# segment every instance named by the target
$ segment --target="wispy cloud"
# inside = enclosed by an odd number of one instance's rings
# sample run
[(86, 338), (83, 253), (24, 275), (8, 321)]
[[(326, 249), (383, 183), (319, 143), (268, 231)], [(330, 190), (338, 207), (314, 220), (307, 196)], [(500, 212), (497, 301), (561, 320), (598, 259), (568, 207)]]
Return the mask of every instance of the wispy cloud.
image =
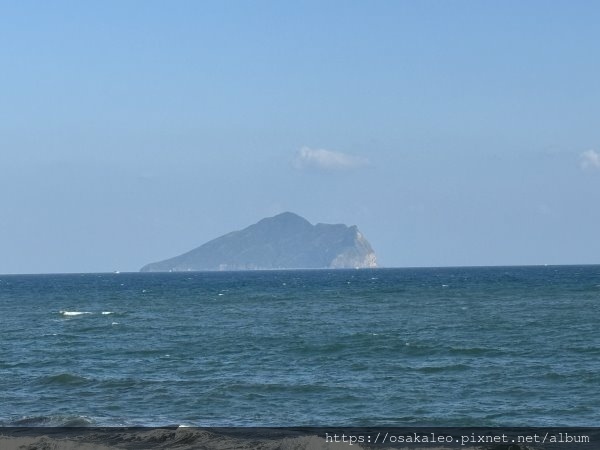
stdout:
[(341, 152), (323, 149), (313, 149), (306, 147), (302, 147), (297, 153), (293, 161), (294, 166), (298, 169), (340, 170), (344, 170), (353, 169), (369, 165), (368, 159), (358, 156), (346, 154)]
[(584, 170), (592, 169), (596, 169), (596, 170), (600, 169), (600, 153), (593, 150), (588, 150), (580, 154), (580, 167)]

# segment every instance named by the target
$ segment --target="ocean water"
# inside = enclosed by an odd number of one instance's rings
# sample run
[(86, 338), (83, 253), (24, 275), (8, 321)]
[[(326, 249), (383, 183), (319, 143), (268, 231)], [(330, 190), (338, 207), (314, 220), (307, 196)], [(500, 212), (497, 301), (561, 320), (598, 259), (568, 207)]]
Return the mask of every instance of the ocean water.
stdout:
[(185, 273), (144, 273), (0, 276), (0, 425), (94, 425), (307, 426), (592, 426), (600, 424), (600, 266), (550, 266), (540, 267), (453, 268)]

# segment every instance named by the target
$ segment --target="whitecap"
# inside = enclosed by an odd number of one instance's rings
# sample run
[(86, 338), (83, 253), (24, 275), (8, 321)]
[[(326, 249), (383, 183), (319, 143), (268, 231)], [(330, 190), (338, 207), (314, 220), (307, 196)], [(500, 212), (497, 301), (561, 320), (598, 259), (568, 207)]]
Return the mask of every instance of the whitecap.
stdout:
[(114, 314), (114, 312), (108, 311), (102, 311), (102, 313), (100, 314), (105, 315)]
[(77, 316), (87, 314), (91, 314), (91, 312), (83, 311), (60, 311), (60, 315), (61, 314), (64, 316)]

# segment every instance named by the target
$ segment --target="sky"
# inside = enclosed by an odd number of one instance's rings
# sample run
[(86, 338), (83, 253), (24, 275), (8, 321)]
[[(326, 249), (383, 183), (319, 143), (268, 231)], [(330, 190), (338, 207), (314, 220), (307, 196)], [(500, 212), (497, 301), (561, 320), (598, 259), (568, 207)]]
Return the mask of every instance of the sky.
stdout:
[(136, 271), (145, 264), (177, 255), (219, 236), (284, 211), (293, 211), (312, 222), (356, 224), (373, 246), (381, 266), (390, 267), (600, 263), (600, 2), (591, 1), (376, 1), (128, 1), (24, 1), (0, 3), (0, 273), (36, 273)]

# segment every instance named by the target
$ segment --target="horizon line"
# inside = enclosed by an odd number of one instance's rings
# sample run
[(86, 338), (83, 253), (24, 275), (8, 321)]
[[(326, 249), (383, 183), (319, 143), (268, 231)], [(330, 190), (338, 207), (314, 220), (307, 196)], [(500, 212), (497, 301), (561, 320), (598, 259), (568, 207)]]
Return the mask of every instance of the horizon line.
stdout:
[(235, 273), (289, 271), (339, 271), (394, 270), (427, 269), (457, 269), (480, 268), (506, 268), (529, 267), (564, 267), (587, 266), (600, 266), (600, 263), (576, 263), (554, 264), (505, 264), (489, 265), (485, 264), (479, 265), (452, 265), (430, 266), (383, 266), (371, 268), (284, 268), (262, 269), (236, 270), (199, 270), (177, 271), (154, 271), (150, 272), (134, 271), (117, 271), (81, 272), (39, 272), (17, 273), (1, 273), (0, 276), (32, 276), (55, 275), (108, 275), (135, 274), (169, 274), (212, 273)]

